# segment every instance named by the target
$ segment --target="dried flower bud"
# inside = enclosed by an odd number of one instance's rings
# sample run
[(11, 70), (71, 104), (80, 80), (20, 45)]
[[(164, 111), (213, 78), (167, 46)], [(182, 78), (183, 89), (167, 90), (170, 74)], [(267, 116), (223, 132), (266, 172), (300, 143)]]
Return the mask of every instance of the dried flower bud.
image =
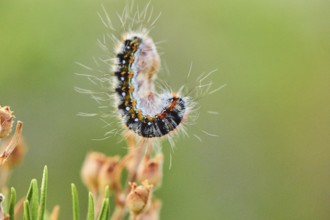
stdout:
[[(11, 169), (17, 165), (20, 164), (24, 157), (26, 149), (26, 146), (24, 141), (22, 137), (18, 140), (17, 144), (13, 150), (10, 155), (6, 160), (6, 161), (3, 166), (3, 168), (10, 169)], [(13, 136), (6, 140), (5, 144), (9, 145), (8, 144), (12, 141)]]
[(125, 158), (125, 168), (127, 169), (128, 173), (134, 173), (136, 169), (136, 162), (135, 157), (136, 149), (130, 148), (128, 153)]
[(159, 220), (160, 218), (161, 202), (160, 200), (154, 200), (150, 206), (150, 208), (145, 212), (140, 215), (137, 219), (140, 220)]
[(137, 177), (140, 182), (146, 180), (156, 188), (160, 186), (162, 181), (163, 173), (163, 154), (159, 154), (154, 157), (156, 158), (150, 159), (149, 157), (145, 157), (144, 161), (141, 163), (137, 174)]
[(113, 190), (117, 192), (120, 190), (120, 182), (122, 167), (119, 162), (120, 161), (120, 157), (118, 156), (114, 156), (116, 157), (107, 157), (100, 170), (98, 178), (99, 187), (99, 191), (103, 193), (107, 185), (109, 186), (109, 190), (111, 191)]
[(60, 207), (61, 206), (58, 205), (54, 206), (51, 213), (50, 214), (50, 219), (53, 220), (58, 220), (59, 218)]
[(130, 193), (127, 196), (126, 200), (126, 204), (131, 212), (133, 213), (131, 214), (137, 215), (148, 209), (149, 206), (151, 201), (152, 194), (152, 190), (153, 186), (148, 184), (148, 181), (144, 181), (141, 186), (140, 184), (139, 186), (135, 183), (130, 183), (131, 189)]
[(88, 153), (85, 159), (81, 172), (81, 176), (84, 183), (91, 192), (96, 193), (98, 189), (98, 177), (100, 170), (106, 159), (106, 155), (102, 153), (96, 152), (91, 152), (89, 153)]
[(14, 116), (12, 111), (11, 111), (9, 106), (0, 107), (0, 138), (6, 137), (10, 132), (12, 127), (13, 123)]
[[(22, 133), (23, 123), (20, 121), (17, 122), (17, 123), (15, 132), (13, 136), (11, 137), (6, 145), (2, 146), (0, 146), (3, 149), (1, 153), (0, 154), (0, 165), (3, 165), (9, 157), (13, 152), (17, 146), (21, 144), (21, 148), (23, 146), (22, 143)], [(22, 154), (17, 156), (16, 159), (19, 160), (21, 159), (23, 152), (21, 152)], [(18, 163), (17, 160), (15, 163), (15, 157), (13, 163), (10, 167), (9, 165), (9, 168), (14, 165)]]

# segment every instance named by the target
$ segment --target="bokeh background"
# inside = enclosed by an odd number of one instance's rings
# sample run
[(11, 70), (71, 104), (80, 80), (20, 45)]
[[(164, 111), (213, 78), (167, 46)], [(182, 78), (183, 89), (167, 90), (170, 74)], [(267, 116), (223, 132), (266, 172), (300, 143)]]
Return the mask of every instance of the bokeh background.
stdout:
[[(163, 200), (162, 219), (254, 219), (330, 219), (330, 68), (330, 0), (270, 0), (266, 1), (258, 0), (245, 1), (231, 0), (177, 1), (173, 0), (159, 1), (153, 0), (154, 11), (163, 13), (151, 34), (156, 41), (161, 41), (162, 60), (168, 64), (170, 75), (166, 79), (175, 91), (182, 85), (192, 62), (191, 83), (202, 73), (218, 69), (211, 77), (215, 85), (228, 85), (219, 92), (200, 99), (201, 113), (199, 121), (187, 131), (192, 137), (179, 139), (173, 152), (167, 143), (162, 144), (166, 158), (164, 169), (164, 183), (156, 195)], [(86, 153), (90, 151), (100, 151), (110, 154), (124, 154), (127, 146), (116, 136), (103, 141), (92, 140), (102, 137), (105, 131), (102, 122), (96, 118), (77, 117), (77, 112), (97, 112), (97, 105), (93, 100), (74, 91), (75, 86), (88, 86), (88, 81), (73, 74), (83, 69), (75, 61), (90, 65), (93, 57), (102, 54), (95, 41), (106, 31), (97, 15), (103, 3), (113, 21), (117, 22), (116, 12), (122, 12), (125, 2), (116, 0), (103, 1), (25, 0), (24, 1), (0, 1), (0, 105), (10, 105), (15, 112), (17, 119), (24, 122), (24, 134), (28, 149), (24, 162), (13, 171), (9, 186), (15, 186), (20, 197), (24, 195), (32, 178), (41, 179), (43, 166), (48, 164), (49, 174), (48, 208), (58, 203), (61, 207), (61, 219), (71, 219), (70, 183), (76, 183), (80, 195), (83, 217), (87, 203), (87, 191), (80, 181), (80, 168)], [(219, 135), (212, 138), (199, 130), (203, 130)], [(172, 168), (168, 169), (170, 153), (172, 156)], [(197, 134), (203, 139), (200, 143), (192, 134)], [(207, 113), (207, 111), (218, 111), (217, 115)], [(135, 1), (140, 5), (144, 5), (146, 1)], [(160, 78), (166, 74), (163, 68)]]

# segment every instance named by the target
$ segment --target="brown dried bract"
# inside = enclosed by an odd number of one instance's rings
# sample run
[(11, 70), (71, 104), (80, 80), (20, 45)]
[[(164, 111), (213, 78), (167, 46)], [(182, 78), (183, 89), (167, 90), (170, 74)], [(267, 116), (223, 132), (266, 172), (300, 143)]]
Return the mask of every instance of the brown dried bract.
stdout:
[(0, 107), (0, 139), (9, 135), (10, 132), (13, 125), (13, 123), (15, 116), (14, 116), (12, 111), (11, 111), (9, 106)]
[(3, 165), (14, 150), (16, 146), (20, 143), (22, 136), (23, 123), (19, 121), (17, 123), (15, 132), (8, 145), (4, 146), (4, 149), (0, 155), (0, 165)]

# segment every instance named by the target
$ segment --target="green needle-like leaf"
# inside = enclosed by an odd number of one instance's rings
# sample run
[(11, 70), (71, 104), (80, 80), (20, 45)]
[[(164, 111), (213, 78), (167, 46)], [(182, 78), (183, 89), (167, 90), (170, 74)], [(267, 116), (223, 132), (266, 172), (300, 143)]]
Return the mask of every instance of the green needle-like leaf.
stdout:
[(38, 188), (37, 180), (36, 179), (32, 179), (27, 195), (27, 200), (29, 203), (29, 208), (30, 206), (31, 210), (29, 210), (31, 215), (31, 219), (33, 220), (37, 220), (38, 210), (39, 195)]
[(98, 220), (106, 220), (108, 219), (109, 211), (109, 198), (107, 198), (103, 200), (103, 202), (101, 210), (99, 215)]
[(32, 197), (33, 190), (32, 183), (35, 179), (34, 178), (31, 182), (27, 193), (26, 200), (31, 201)]
[(88, 207), (87, 220), (94, 220), (94, 204), (93, 195), (90, 191), (89, 194)]
[(42, 182), (41, 186), (41, 190), (40, 207), (38, 216), (38, 220), (42, 220), (44, 219), (44, 215), (46, 207), (47, 190), (48, 186), (48, 171), (47, 166), (45, 166), (43, 172)]
[(9, 204), (9, 212), (8, 210), (9, 216), (9, 220), (14, 220), (14, 212), (16, 201), (16, 192), (15, 188), (12, 187), (11, 190), (11, 194)]
[(31, 220), (30, 213), (29, 201), (27, 200), (25, 200), (24, 205), (24, 220)]
[(79, 220), (79, 206), (78, 195), (77, 190), (74, 184), (71, 184), (72, 199), (73, 211), (73, 220)]
[(109, 198), (110, 196), (110, 194), (109, 185), (106, 185), (104, 198)]

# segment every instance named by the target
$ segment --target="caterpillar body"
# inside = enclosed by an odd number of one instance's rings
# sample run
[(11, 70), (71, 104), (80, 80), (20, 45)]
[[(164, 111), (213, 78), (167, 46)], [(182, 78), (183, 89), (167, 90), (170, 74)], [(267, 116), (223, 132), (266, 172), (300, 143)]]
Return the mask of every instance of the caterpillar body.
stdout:
[(146, 33), (138, 33), (132, 32), (123, 35), (122, 40), (117, 49), (114, 67), (115, 85), (115, 90), (117, 97), (117, 107), (122, 118), (123, 123), (127, 128), (143, 138), (155, 138), (165, 136), (171, 132), (176, 130), (186, 118), (188, 99), (180, 96), (174, 93), (166, 92), (163, 94), (156, 94), (154, 87), (154, 83), (155, 75), (158, 71), (160, 66), (160, 59), (153, 41)]

